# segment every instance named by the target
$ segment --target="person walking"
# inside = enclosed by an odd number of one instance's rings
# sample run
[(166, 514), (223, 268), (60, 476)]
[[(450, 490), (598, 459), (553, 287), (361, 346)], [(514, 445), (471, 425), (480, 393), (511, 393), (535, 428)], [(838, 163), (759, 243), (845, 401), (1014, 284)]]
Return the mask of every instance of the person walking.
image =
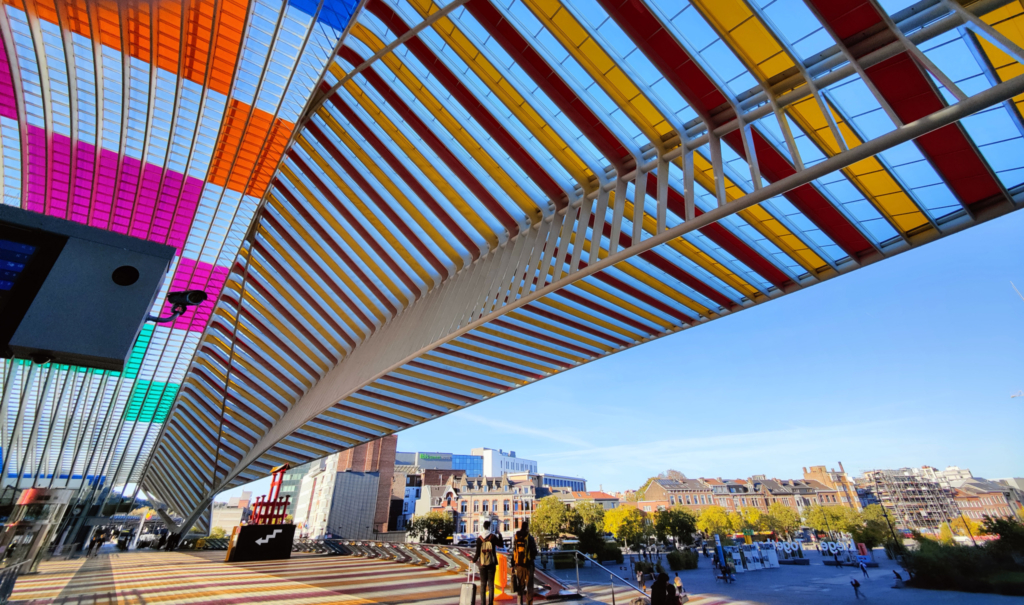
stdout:
[(665, 601), (667, 605), (683, 605), (684, 601), (683, 600), (682, 593), (676, 589), (673, 585), (668, 585), (666, 588), (666, 601)]
[(535, 540), (529, 531), (529, 520), (523, 520), (520, 530), (514, 534), (513, 543), (513, 561), (515, 582), (520, 605), (533, 605), (534, 593), (534, 583), (535, 561), (537, 557), (537, 548)]
[(479, 596), (481, 605), (493, 605), (495, 596), (495, 577), (497, 565), (497, 550), (503, 546), (500, 537), (490, 532), (491, 520), (485, 520), (483, 524), (483, 531), (476, 541), (476, 550), (472, 562), (477, 564), (480, 574), (480, 585)]
[(863, 596), (860, 590), (860, 586), (861, 586), (859, 582), (856, 578), (852, 578), (850, 582), (855, 592), (855, 596), (858, 601)]
[(682, 580), (678, 577), (678, 572), (676, 572), (673, 582), (677, 593), (681, 596), (685, 592)]
[(869, 575), (867, 569), (866, 563), (862, 561), (858, 564), (865, 578), (869, 579)]
[(643, 571), (638, 568), (636, 574), (636, 580), (638, 585), (642, 592), (646, 593), (646, 589)]

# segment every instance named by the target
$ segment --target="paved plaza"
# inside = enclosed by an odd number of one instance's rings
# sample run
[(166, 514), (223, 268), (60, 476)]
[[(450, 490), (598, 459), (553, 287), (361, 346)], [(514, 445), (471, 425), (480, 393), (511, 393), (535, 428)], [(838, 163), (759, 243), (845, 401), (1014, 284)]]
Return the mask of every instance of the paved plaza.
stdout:
[[(114, 551), (93, 558), (43, 563), (40, 574), (19, 578), (10, 602), (16, 605), (183, 604), (233, 605), (246, 603), (291, 604), (367, 604), (456, 605), (463, 576), (444, 571), (380, 560), (353, 557), (298, 555), (287, 561), (223, 564), (224, 551), (118, 553)], [(790, 605), (854, 602), (854, 595), (848, 583), (856, 571), (848, 568), (841, 571), (820, 565), (781, 568), (741, 574), (734, 585), (716, 583), (707, 560), (701, 559), (701, 568), (680, 573), (693, 605), (785, 604)], [(880, 568), (870, 570), (871, 579), (862, 579), (864, 593), (870, 603), (999, 605), (1020, 602), (1020, 598), (891, 588), (892, 563), (884, 559)], [(594, 567), (580, 570), (581, 586), (588, 604), (614, 602), (622, 605), (638, 594), (620, 584), (613, 589), (605, 572)], [(558, 577), (573, 587), (576, 582), (576, 570), (559, 570)]]
[[(818, 553), (812, 553), (810, 566), (789, 566), (737, 574), (736, 583), (726, 585), (715, 580), (710, 560), (701, 557), (698, 569), (678, 572), (692, 603), (707, 605), (714, 603), (763, 603), (769, 605), (817, 605), (857, 601), (849, 581), (854, 577), (859, 579), (865, 602), (875, 604), (926, 605), (1019, 605), (1023, 600), (1019, 597), (904, 588), (893, 590), (895, 563), (887, 559), (881, 550), (875, 550), (875, 557), (880, 566), (868, 570), (869, 578), (864, 578), (859, 569), (845, 567), (840, 570), (822, 565)], [(612, 590), (609, 574), (599, 568), (588, 567), (580, 570), (581, 587), (595, 602), (612, 603)], [(639, 593), (625, 589), (622, 582), (616, 582), (615, 601), (620, 605)], [(576, 586), (576, 569), (551, 572), (559, 579), (572, 586)], [(631, 574), (612, 564), (611, 569), (627, 579)], [(899, 570), (905, 579), (906, 573)]]

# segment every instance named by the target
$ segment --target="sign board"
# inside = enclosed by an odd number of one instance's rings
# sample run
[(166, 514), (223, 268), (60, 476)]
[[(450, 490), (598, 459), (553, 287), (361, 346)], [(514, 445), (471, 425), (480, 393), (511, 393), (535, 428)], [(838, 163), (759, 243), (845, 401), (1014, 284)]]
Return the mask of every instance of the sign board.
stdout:
[(286, 559), (290, 558), (295, 531), (295, 524), (280, 524), (278, 525), (249, 525), (236, 527), (232, 536), (225, 562), (241, 562)]

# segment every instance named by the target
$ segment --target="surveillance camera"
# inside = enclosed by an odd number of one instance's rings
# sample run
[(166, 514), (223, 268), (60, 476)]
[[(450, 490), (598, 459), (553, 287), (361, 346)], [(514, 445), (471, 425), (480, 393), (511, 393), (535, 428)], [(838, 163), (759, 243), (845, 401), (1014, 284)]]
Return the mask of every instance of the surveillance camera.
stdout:
[(177, 306), (177, 305), (192, 306), (198, 305), (207, 300), (207, 294), (201, 290), (189, 290), (191, 291), (175, 292), (168, 294), (167, 299), (172, 305)]

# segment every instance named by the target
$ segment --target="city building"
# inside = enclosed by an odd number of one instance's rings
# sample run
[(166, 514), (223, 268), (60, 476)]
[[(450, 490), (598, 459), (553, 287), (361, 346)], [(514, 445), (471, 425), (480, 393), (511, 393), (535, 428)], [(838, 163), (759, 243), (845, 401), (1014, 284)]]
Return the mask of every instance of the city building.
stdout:
[(647, 488), (644, 495), (644, 501), (667, 501), (670, 506), (681, 505), (689, 509), (696, 511), (715, 504), (715, 497), (713, 488), (703, 481), (692, 479), (675, 480), (663, 479), (654, 479)]
[(618, 497), (612, 495), (601, 491), (573, 491), (569, 492), (556, 494), (561, 502), (571, 508), (575, 507), (579, 502), (593, 502), (599, 504), (605, 511), (613, 509), (620, 505)]
[(564, 488), (570, 491), (586, 492), (586, 479), (582, 478), (548, 474), (547, 472), (539, 474), (543, 486), (551, 488)]
[(942, 524), (950, 522), (960, 515), (950, 489), (941, 487), (938, 482), (922, 477), (918, 469), (904, 468), (895, 470), (877, 470), (866, 472), (856, 485), (863, 505), (880, 504), (888, 511), (901, 529), (933, 533), (938, 532)]
[(294, 518), (299, 536), (309, 538), (338, 537), (352, 539), (370, 539), (377, 533), (388, 531), (392, 494), (392, 481), (395, 465), (397, 437), (390, 435), (329, 456), (313, 463), (309, 471), (302, 480)]
[(983, 521), (985, 517), (998, 518), (1017, 518), (1012, 502), (1011, 487), (996, 482), (974, 477), (950, 482), (954, 500), (961, 514), (979, 523)]
[(961, 469), (957, 466), (948, 466), (945, 470), (941, 471), (934, 467), (928, 466), (921, 466), (923, 467), (911, 469), (915, 474), (923, 478), (937, 483), (944, 488), (950, 488), (952, 482), (970, 479), (974, 476), (969, 469)]
[(413, 467), (415, 472), (428, 469), (463, 470), (470, 476), (484, 476), (484, 457), (480, 455), (467, 454), (458, 454), (438, 452), (397, 452), (396, 457), (396, 465)]
[(313, 463), (306, 463), (286, 471), (283, 477), (280, 492), (280, 496), (289, 496), (289, 504), (286, 510), (286, 515), (294, 519), (295, 512), (297, 505), (297, 501), (303, 477), (308, 473)]
[(531, 517), (538, 500), (550, 494), (549, 490), (542, 485), (538, 475), (528, 475), (524, 478), (515, 479), (506, 474), (499, 477), (486, 477), (450, 476), (443, 485), (423, 485), (422, 496), (416, 505), (415, 514), (419, 515), (434, 511), (443, 511), (452, 514), (456, 522), (456, 541), (474, 536), (480, 531), (484, 520), (496, 521), (500, 532), (507, 538), (520, 527), (523, 520)]
[(1008, 488), (1008, 497), (1014, 510), (1016, 516), (1024, 522), (1024, 478), (1005, 478), (994, 480), (998, 483)]
[(482, 457), (482, 476), (489, 477), (498, 477), (507, 473), (517, 473), (521, 472), (538, 473), (538, 466), (536, 461), (529, 460), (516, 457), (516, 452), (512, 451), (508, 452), (499, 449), (485, 448), (475, 448), (471, 450), (471, 455)]
[(211, 508), (211, 528), (221, 528), (229, 535), (233, 533), (233, 528), (240, 525), (248, 520), (251, 513), (250, 507), (252, 495), (252, 491), (243, 491), (240, 496), (231, 497), (228, 502), (215, 502)]
[(839, 472), (834, 469), (829, 470), (823, 465), (803, 469), (803, 476), (805, 480), (815, 481), (835, 491), (838, 499), (837, 504), (851, 508), (857, 511), (862, 509), (855, 485), (846, 472), (841, 461), (839, 461)]

